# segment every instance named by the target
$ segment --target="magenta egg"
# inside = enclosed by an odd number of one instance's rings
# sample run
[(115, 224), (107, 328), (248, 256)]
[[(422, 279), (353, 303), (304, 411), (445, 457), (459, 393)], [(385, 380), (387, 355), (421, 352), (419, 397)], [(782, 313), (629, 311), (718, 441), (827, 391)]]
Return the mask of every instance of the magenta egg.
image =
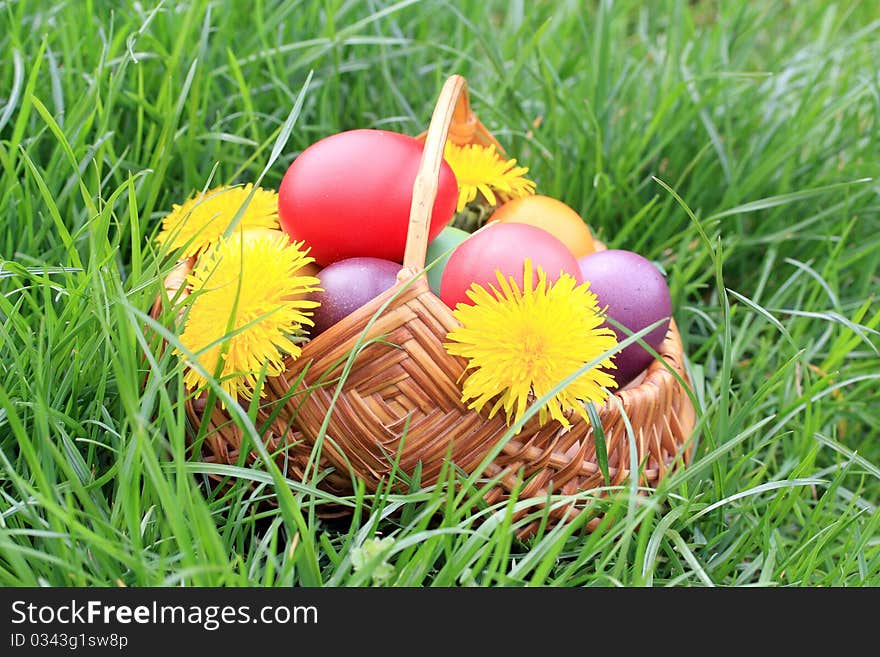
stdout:
[(309, 329), (309, 334), (313, 337), (321, 333), (394, 285), (398, 274), (402, 267), (399, 263), (372, 257), (355, 257), (338, 261), (322, 269), (317, 275), (323, 291), (310, 294), (310, 298), (321, 305), (313, 310), (314, 327)]
[[(663, 276), (655, 265), (641, 255), (625, 250), (604, 250), (587, 255), (578, 260), (583, 280), (590, 282), (590, 288), (597, 296), (599, 308), (607, 307), (607, 316), (635, 333), (662, 319), (666, 320), (643, 337), (644, 341), (654, 349), (658, 350), (666, 335), (672, 310), (670, 292)], [(618, 386), (622, 387), (634, 379), (655, 359), (641, 344), (634, 343), (620, 351), (613, 360), (617, 368), (613, 373)], [(620, 342), (629, 335), (608, 322), (608, 326), (615, 332)]]

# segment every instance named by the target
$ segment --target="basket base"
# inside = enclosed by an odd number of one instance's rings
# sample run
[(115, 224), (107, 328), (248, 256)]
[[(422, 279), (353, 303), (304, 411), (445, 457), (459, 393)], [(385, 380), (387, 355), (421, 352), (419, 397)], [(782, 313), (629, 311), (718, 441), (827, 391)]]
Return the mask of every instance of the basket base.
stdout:
[[(333, 471), (331, 464), (325, 459), (319, 459), (316, 466), (311, 460), (313, 450), (300, 431), (288, 423), (275, 419), (261, 435), (267, 452), (274, 460), (278, 468), (292, 481), (307, 481), (316, 471), (320, 478), (319, 485), (320, 489), (336, 497), (348, 496), (353, 492), (352, 479)], [(210, 416), (206, 418), (206, 393), (193, 399), (188, 399), (185, 404), (186, 412), (191, 425), (197, 428), (208, 422), (208, 426), (204, 427), (204, 440), (200, 448), (199, 458), (206, 463), (252, 466), (258, 465), (261, 458), (254, 448), (242, 455), (242, 447), (246, 440), (242, 431), (219, 404), (215, 405)], [(328, 503), (317, 506), (316, 514), (322, 518), (337, 518), (349, 515), (350, 510), (342, 505)], [(257, 427), (267, 424), (270, 414), (269, 407), (261, 407), (257, 419)], [(219, 484), (227, 478), (214, 474), (209, 474), (210, 479)], [(190, 448), (195, 449), (193, 442), (195, 435), (190, 435)]]

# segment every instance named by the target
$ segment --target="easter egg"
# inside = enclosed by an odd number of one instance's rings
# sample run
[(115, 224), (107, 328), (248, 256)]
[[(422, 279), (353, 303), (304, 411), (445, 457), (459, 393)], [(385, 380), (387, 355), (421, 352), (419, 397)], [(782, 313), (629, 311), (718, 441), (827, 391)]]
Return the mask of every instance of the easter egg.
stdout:
[(296, 272), (296, 276), (307, 276), (316, 277), (321, 270), (321, 267), (314, 262), (311, 262), (304, 265), (298, 270)]
[(576, 258), (582, 257), (594, 252), (595, 248), (591, 231), (579, 214), (561, 201), (547, 196), (537, 195), (530, 195), (511, 200), (498, 207), (489, 218), (487, 222), (513, 222), (526, 224), (542, 228), (556, 237), (567, 246)]
[(504, 276), (513, 278), (522, 289), (525, 259), (530, 259), (534, 270), (539, 267), (546, 272), (548, 281), (555, 282), (562, 273), (568, 273), (580, 283), (581, 277), (577, 261), (565, 245), (547, 231), (526, 224), (497, 222), (486, 226), (475, 233), (455, 249), (448, 261), (441, 279), (441, 299), (452, 309), (459, 303), (472, 304), (466, 293), (474, 282), (488, 289), (489, 284), (498, 286), (496, 271), (500, 271)]
[(440, 258), (442, 258), (427, 271), (427, 278), (431, 289), (438, 297), (440, 294), (440, 286), (442, 275), (453, 249), (471, 236), (468, 232), (452, 226), (447, 226), (441, 232), (427, 247), (426, 265), (430, 265)]
[(403, 268), (400, 264), (392, 261), (370, 257), (354, 257), (335, 262), (321, 270), (318, 275), (322, 291), (310, 294), (310, 298), (320, 303), (313, 314), (314, 327), (309, 329), (309, 334), (313, 337), (321, 333), (374, 298), (394, 285), (397, 279), (397, 274)]
[[(656, 351), (665, 338), (672, 310), (670, 293), (664, 278), (656, 266), (644, 257), (633, 252), (624, 250), (606, 250), (594, 253), (578, 260), (583, 280), (589, 282), (591, 291), (597, 295), (598, 307), (603, 308), (607, 306), (607, 316), (635, 333), (666, 317), (662, 324), (641, 338)], [(613, 361), (618, 368), (612, 372), (618, 385), (622, 387), (638, 376), (655, 358), (638, 343), (633, 343), (614, 356)], [(608, 322), (607, 326), (614, 331), (620, 342), (629, 335)]]
[[(311, 262), (304, 265), (295, 272), (295, 276), (319, 277), (319, 273), (321, 272), (321, 267), (314, 262)], [(284, 299), (289, 301), (291, 300), (306, 299), (311, 297), (310, 293), (291, 293), (284, 296)]]
[[(311, 254), (322, 266), (351, 257), (363, 256), (402, 262), (405, 247), (413, 186), (423, 149), (422, 144), (413, 137), (384, 130), (358, 129), (331, 135), (307, 147), (288, 168), (279, 187), (278, 208), (281, 227), (297, 239), (303, 239), (311, 249)], [(453, 216), (458, 196), (457, 182), (451, 168), (444, 160), (440, 167), (439, 186), (429, 223), (428, 240), (434, 239)]]

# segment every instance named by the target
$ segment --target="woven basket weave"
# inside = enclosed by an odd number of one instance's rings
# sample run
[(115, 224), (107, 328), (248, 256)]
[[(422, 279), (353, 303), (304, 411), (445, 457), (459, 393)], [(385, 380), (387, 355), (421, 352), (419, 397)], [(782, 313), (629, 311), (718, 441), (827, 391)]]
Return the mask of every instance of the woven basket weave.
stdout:
[[(263, 439), (292, 479), (301, 479), (327, 417), (326, 435), (321, 444), (319, 467), (332, 466), (333, 472), (321, 480), (321, 487), (338, 494), (351, 490), (353, 476), (362, 481), (373, 492), (394, 470), (410, 476), (420, 468), (421, 485), (436, 484), (447, 460), (465, 472), (472, 474), (509, 429), (500, 413), (490, 420), (486, 412), (474, 412), (461, 401), (461, 384), (467, 361), (447, 353), (443, 346), (446, 334), (458, 324), (448, 307), (430, 291), (424, 275), (419, 275), (425, 264), (429, 217), (436, 193), (444, 143), (448, 137), (460, 143), (497, 143), (470, 110), (465, 80), (457, 74), (446, 80), (424, 139), (424, 154), (415, 180), (404, 263), (397, 285), (305, 344), (300, 359), (285, 361), (286, 372), (266, 381), (267, 398), (261, 406), (258, 421), (276, 415)], [(640, 484), (651, 488), (670, 468), (688, 462), (687, 440), (696, 418), (689, 396), (670, 369), (687, 382), (681, 339), (673, 320), (658, 351), (665, 362), (654, 361), (638, 379), (613, 395), (598, 411), (605, 435), (611, 486), (629, 477), (630, 449), (623, 413), (628, 418), (634, 434)], [(555, 420), (541, 427), (533, 420), (504, 445), (480, 475), (497, 480), (483, 499), (490, 504), (506, 499), (516, 487), (519, 498), (546, 498), (549, 493), (570, 494), (604, 485), (590, 423), (572, 414), (572, 427), (565, 432)], [(243, 434), (219, 407), (214, 408), (201, 455), (205, 460), (234, 464), (239, 460)], [(165, 284), (169, 299), (176, 293), (194, 262), (182, 262)], [(196, 426), (205, 421), (203, 398), (187, 400), (187, 415)], [(334, 404), (338, 382), (349, 354), (360, 348)], [(551, 521), (578, 513), (579, 505), (551, 508)], [(158, 317), (162, 301), (158, 299), (152, 313)], [(520, 532), (527, 534), (537, 521)]]

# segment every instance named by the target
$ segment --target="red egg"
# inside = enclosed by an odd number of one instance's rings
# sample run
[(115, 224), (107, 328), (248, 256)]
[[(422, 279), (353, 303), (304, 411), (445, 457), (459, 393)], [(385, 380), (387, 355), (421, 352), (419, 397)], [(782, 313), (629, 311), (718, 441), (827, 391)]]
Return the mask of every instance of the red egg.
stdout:
[(530, 259), (534, 270), (540, 267), (547, 273), (548, 281), (556, 282), (562, 273), (571, 274), (579, 283), (582, 279), (577, 261), (567, 247), (558, 239), (545, 230), (526, 224), (501, 222), (488, 225), (463, 242), (451, 255), (445, 267), (441, 281), (440, 297), (449, 307), (454, 308), (459, 303), (472, 303), (465, 293), (475, 282), (487, 289), (490, 284), (498, 285), (496, 271), (500, 271), (505, 277), (512, 277), (522, 288), (525, 259)]
[[(665, 280), (656, 266), (641, 255), (625, 250), (604, 250), (582, 257), (578, 261), (584, 281), (588, 281), (592, 292), (596, 294), (599, 308), (608, 307), (607, 316), (635, 333), (664, 318), (664, 322), (644, 336), (643, 340), (654, 349), (658, 350), (666, 335), (671, 314), (671, 296)], [(654, 359), (650, 353), (637, 343), (633, 343), (622, 350), (612, 358), (617, 368), (612, 373), (619, 386), (623, 386), (639, 375)], [(609, 323), (608, 326), (615, 332), (620, 342), (630, 335)]]
[[(357, 256), (372, 257), (401, 262), (404, 254), (413, 186), (423, 149), (422, 144), (412, 137), (390, 131), (358, 129), (332, 135), (309, 146), (290, 165), (280, 184), (278, 206), (281, 227), (311, 247), (311, 254), (323, 267), (339, 260)], [(457, 182), (450, 166), (444, 160), (441, 164), (438, 193), (432, 208), (428, 239), (433, 240), (453, 216), (458, 195)]]

